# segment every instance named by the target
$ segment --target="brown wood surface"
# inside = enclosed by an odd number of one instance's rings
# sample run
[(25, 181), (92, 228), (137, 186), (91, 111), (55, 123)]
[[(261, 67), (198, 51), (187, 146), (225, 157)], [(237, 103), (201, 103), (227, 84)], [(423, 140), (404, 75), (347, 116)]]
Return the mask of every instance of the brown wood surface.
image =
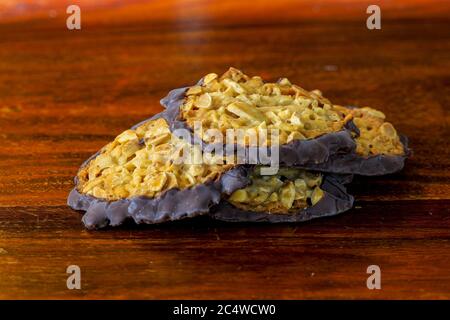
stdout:
[[(207, 299), (250, 298), (421, 298), (450, 298), (450, 159), (449, 143), (450, 69), (450, 36), (449, 3), (444, 1), (378, 1), (382, 9), (382, 30), (370, 31), (365, 26), (367, 2), (355, 1), (205, 1), (157, 1), (109, 6), (109, 1), (101, 1), (102, 7), (82, 10), (82, 31), (68, 31), (65, 26), (65, 7), (56, 1), (34, 11), (19, 14), (9, 7), (0, 8), (0, 90), (0, 298), (203, 298)], [(297, 225), (278, 225), (222, 224), (205, 219), (155, 226), (131, 226), (95, 232), (86, 231), (80, 221), (81, 215), (65, 206), (67, 194), (73, 185), (72, 179), (82, 161), (123, 130), (161, 110), (159, 101), (170, 89), (192, 83), (208, 72), (224, 72), (231, 65), (272, 80), (284, 75), (307, 89), (320, 88), (334, 103), (372, 106), (383, 110), (400, 131), (409, 136), (414, 154), (400, 174), (377, 178), (358, 178), (349, 189), (357, 198), (356, 208), (342, 215)], [(66, 289), (66, 266), (78, 264), (82, 271), (82, 290), (72, 291)], [(366, 268), (371, 264), (380, 265), (382, 273), (382, 290), (368, 290)]]

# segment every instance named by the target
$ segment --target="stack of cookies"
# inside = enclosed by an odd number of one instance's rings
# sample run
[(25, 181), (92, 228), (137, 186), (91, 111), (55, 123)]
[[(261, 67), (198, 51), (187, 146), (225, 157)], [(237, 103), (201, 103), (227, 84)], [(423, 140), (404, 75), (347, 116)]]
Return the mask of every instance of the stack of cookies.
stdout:
[(352, 208), (354, 198), (346, 192), (345, 184), (351, 183), (354, 174), (371, 176), (389, 174), (401, 170), (409, 153), (406, 138), (398, 134), (392, 124), (387, 122), (382, 112), (368, 107), (360, 108), (334, 105), (317, 90), (307, 91), (284, 78), (274, 83), (265, 82), (258, 76), (250, 77), (233, 67), (221, 76), (210, 72), (195, 85), (173, 90), (160, 102), (166, 110), (120, 134), (82, 165), (75, 178), (75, 186), (68, 197), (68, 203), (73, 209), (86, 211), (82, 221), (88, 229), (120, 225), (126, 220), (151, 224), (205, 215), (225, 221), (284, 222), (298, 222), (337, 214)]

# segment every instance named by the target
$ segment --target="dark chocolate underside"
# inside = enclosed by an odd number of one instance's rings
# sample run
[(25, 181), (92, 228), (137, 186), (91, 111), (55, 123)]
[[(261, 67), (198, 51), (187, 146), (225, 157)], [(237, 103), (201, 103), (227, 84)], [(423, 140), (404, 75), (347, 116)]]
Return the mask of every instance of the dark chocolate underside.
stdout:
[[(279, 147), (279, 160), (280, 166), (294, 166), (306, 169), (335, 173), (346, 174), (355, 174), (371, 176), (390, 174), (399, 171), (403, 168), (405, 160), (410, 154), (407, 143), (407, 138), (401, 135), (401, 140), (404, 150), (404, 155), (397, 156), (393, 155), (378, 155), (366, 157), (356, 154), (356, 141), (353, 139), (359, 135), (359, 131), (353, 121), (349, 121), (345, 126), (343, 130), (337, 132), (324, 134), (316, 138), (304, 140), (295, 140)], [(167, 109), (159, 115), (168, 122), (171, 131), (178, 129), (187, 129), (191, 134), (191, 141), (200, 141), (203, 149), (208, 148), (213, 150), (214, 146), (210, 146), (198, 137), (194, 137), (194, 134), (186, 122), (180, 119), (180, 109), (185, 97), (187, 87), (170, 91), (168, 95), (161, 100), (161, 104)], [(245, 163), (256, 164), (266, 164), (259, 161), (260, 159), (252, 157), (255, 153), (248, 149), (245, 155), (245, 159), (239, 159)]]
[(236, 167), (222, 174), (218, 181), (203, 184), (181, 190), (177, 189), (172, 189), (165, 192), (158, 198), (135, 197), (128, 199), (122, 199), (114, 201), (108, 201), (100, 199), (87, 195), (79, 193), (76, 187), (70, 192), (68, 199), (68, 205), (76, 210), (82, 210), (86, 212), (82, 220), (87, 229), (96, 229), (108, 226), (116, 226), (121, 224), (130, 217), (138, 224), (143, 223), (152, 224), (182, 219), (207, 214), (211, 206), (219, 203), (222, 194), (230, 194), (236, 190), (244, 187), (248, 185), (250, 181), (247, 177), (247, 170), (242, 167)]

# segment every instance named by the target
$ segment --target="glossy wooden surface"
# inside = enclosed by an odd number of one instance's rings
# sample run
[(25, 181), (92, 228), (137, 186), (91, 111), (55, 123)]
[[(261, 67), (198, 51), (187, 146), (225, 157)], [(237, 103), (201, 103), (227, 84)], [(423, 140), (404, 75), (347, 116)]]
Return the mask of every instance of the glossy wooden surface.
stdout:
[[(311, 1), (257, 1), (253, 9), (242, 1), (156, 1), (82, 11), (82, 31), (68, 31), (65, 27), (65, 10), (50, 1), (48, 7), (28, 15), (0, 15), (0, 98), (0, 298), (261, 298), (422, 298), (450, 298), (450, 153), (448, 144), (450, 92), (450, 24), (448, 3), (416, 1), (382, 2), (382, 30), (368, 31), (365, 24), (367, 3), (322, 1), (318, 7)], [(192, 83), (208, 72), (224, 72), (231, 65), (272, 80), (284, 75), (307, 89), (320, 88), (334, 103), (372, 106), (382, 109), (401, 132), (409, 136), (414, 153), (403, 172), (390, 176), (375, 178), (358, 178), (349, 189), (357, 198), (356, 208), (340, 216), (297, 225), (275, 225), (223, 224), (204, 219), (164, 225), (142, 227), (128, 226), (118, 229), (96, 232), (85, 231), (80, 223), (81, 214), (66, 207), (65, 202), (73, 177), (82, 161), (123, 130), (161, 110), (158, 102), (170, 89)], [(71, 291), (66, 288), (66, 266), (78, 264), (82, 271), (82, 291)], [(382, 290), (367, 290), (366, 285), (366, 268), (374, 263), (382, 269)], [(48, 18), (47, 10), (56, 10), (56, 18)]]

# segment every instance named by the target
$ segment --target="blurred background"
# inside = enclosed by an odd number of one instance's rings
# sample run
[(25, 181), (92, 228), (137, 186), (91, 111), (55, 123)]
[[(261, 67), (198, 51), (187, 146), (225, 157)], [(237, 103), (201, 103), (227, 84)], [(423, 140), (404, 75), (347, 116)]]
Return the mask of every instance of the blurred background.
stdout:
[[(449, 298), (449, 252), (450, 149), (448, 144), (450, 92), (450, 1), (436, 0), (275, 0), (178, 0), (132, 1), (110, 0), (0, 0), (0, 298), (90, 297), (95, 298), (269, 298)], [(357, 200), (355, 208), (344, 215), (300, 225), (220, 225), (213, 222), (110, 230), (103, 232), (87, 232), (82, 228), (80, 213), (66, 207), (66, 198), (73, 185), (73, 178), (82, 162), (122, 131), (162, 110), (159, 101), (171, 89), (192, 84), (209, 72), (224, 73), (231, 66), (272, 81), (284, 76), (308, 90), (320, 89), (332, 102), (343, 105), (370, 106), (382, 110), (399, 131), (409, 136), (414, 155), (401, 173), (371, 179), (357, 178), (349, 189)], [(383, 266), (383, 291), (366, 290), (366, 267), (374, 262)], [(67, 291), (65, 269), (68, 264), (79, 264), (83, 271), (83, 291)], [(368, 30), (366, 8), (373, 3), (381, 7), (381, 30)], [(81, 7), (81, 30), (68, 30), (66, 8), (74, 3)]]

